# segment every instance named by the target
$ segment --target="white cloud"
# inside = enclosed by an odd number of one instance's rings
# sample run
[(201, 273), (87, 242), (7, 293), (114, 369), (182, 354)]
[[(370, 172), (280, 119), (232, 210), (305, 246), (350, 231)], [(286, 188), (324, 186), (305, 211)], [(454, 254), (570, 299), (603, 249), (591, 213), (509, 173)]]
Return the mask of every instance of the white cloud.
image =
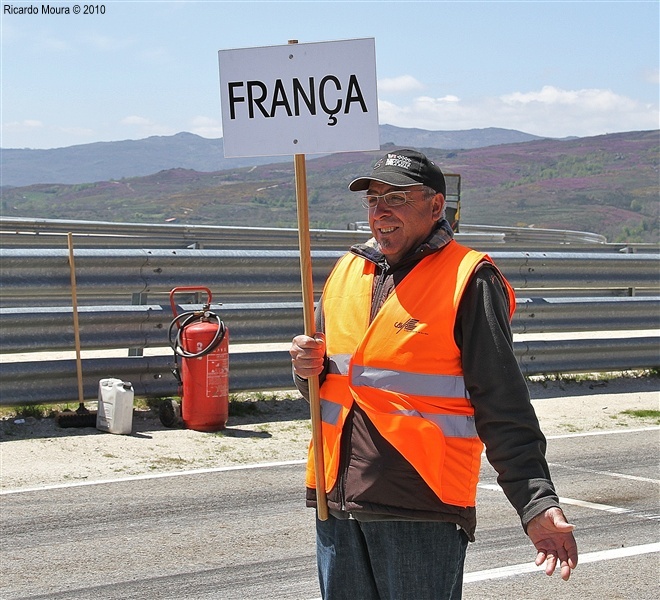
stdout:
[(587, 136), (621, 131), (655, 129), (659, 128), (658, 107), (642, 103), (608, 90), (590, 89), (564, 90), (548, 85), (537, 91), (515, 92), (498, 97), (488, 97), (465, 102), (454, 96), (438, 98), (419, 96), (405, 106), (386, 101), (379, 101), (379, 122), (404, 127), (414, 127), (433, 130), (455, 130), (492, 127), (515, 129), (529, 133), (548, 137)]
[(145, 117), (141, 117), (136, 115), (132, 115), (121, 119), (120, 123), (123, 125), (138, 126), (149, 126), (153, 124), (153, 122)]
[(216, 139), (222, 137), (222, 129), (221, 122), (213, 118), (202, 116), (196, 116), (191, 121), (191, 125), (190, 132), (205, 138)]
[(130, 39), (104, 35), (95, 32), (84, 35), (82, 38), (83, 42), (97, 50), (114, 52), (120, 50), (133, 46), (134, 42)]
[(517, 104), (528, 105), (535, 103), (548, 106), (553, 105), (559, 105), (594, 110), (614, 110), (618, 109), (629, 110), (634, 108), (635, 101), (625, 97), (617, 95), (609, 90), (590, 89), (572, 90), (564, 90), (551, 86), (544, 86), (540, 91), (523, 93), (518, 92), (500, 97), (504, 103), (514, 106)]
[(98, 132), (90, 128), (75, 126), (65, 126), (48, 124), (36, 119), (26, 119), (22, 121), (9, 122), (2, 125), (2, 148), (32, 147), (36, 148), (69, 146), (74, 144), (89, 143), (97, 140)]
[(84, 143), (96, 141), (94, 138), (97, 134), (95, 129), (83, 127), (58, 127), (54, 128), (57, 132), (65, 134), (67, 138), (71, 138), (79, 140), (79, 143)]
[(646, 71), (644, 75), (644, 80), (654, 85), (660, 85), (660, 69), (651, 69)]
[(120, 124), (126, 126), (132, 131), (131, 136), (138, 136), (171, 135), (175, 134), (179, 132), (174, 130), (169, 126), (158, 123), (148, 118), (136, 115), (130, 115), (120, 120)]
[(377, 83), (378, 90), (379, 92), (392, 93), (411, 92), (424, 89), (424, 85), (412, 76), (408, 75), (405, 75), (393, 78), (387, 78), (379, 79)]
[(435, 98), (424, 96), (419, 97), (416, 101), (421, 104), (426, 103), (436, 103), (440, 104), (445, 103), (455, 103), (460, 102), (460, 98), (456, 96), (452, 95), (447, 95), (440, 98)]
[(27, 119), (19, 122), (17, 121), (7, 123), (3, 125), (3, 129), (7, 131), (16, 132), (31, 131), (37, 129), (43, 128), (43, 124), (41, 121), (32, 119)]
[(45, 37), (35, 40), (35, 46), (40, 48), (42, 51), (58, 53), (59, 52), (68, 52), (73, 48), (72, 44), (67, 40), (60, 38), (49, 36), (50, 37)]

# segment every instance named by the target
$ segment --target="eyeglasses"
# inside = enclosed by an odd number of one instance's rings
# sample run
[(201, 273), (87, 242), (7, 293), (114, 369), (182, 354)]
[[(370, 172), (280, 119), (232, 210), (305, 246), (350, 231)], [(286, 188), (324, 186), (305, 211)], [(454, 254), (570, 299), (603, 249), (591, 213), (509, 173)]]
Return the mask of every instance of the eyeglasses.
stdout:
[(361, 202), (364, 208), (376, 208), (380, 200), (382, 199), (388, 207), (394, 207), (403, 205), (409, 202), (408, 195), (412, 192), (408, 190), (403, 190), (401, 191), (395, 191), (387, 193), (383, 195), (378, 195), (370, 194), (362, 197)]

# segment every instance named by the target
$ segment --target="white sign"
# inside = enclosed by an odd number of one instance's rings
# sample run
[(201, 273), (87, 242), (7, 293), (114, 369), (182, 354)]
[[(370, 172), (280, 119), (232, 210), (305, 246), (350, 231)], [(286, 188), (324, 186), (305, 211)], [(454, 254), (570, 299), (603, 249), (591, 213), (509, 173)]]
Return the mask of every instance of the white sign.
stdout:
[(378, 123), (375, 57), (375, 43), (373, 38), (341, 41), (297, 44), (218, 51), (219, 62), (224, 151), (226, 157), (262, 156), (325, 153), (349, 151), (378, 150), (380, 146)]

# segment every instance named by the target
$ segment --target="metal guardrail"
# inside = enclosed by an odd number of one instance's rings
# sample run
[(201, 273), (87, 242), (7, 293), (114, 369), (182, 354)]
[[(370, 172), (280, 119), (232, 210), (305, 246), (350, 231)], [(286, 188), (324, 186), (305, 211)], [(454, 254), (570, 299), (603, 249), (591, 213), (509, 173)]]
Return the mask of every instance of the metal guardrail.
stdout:
[[(512, 326), (514, 333), (541, 333), (630, 330), (660, 329), (660, 296), (651, 298), (565, 298), (561, 299), (519, 298)], [(514, 350), (524, 375), (547, 373), (654, 368), (660, 365), (660, 338), (646, 330), (646, 335), (609, 339), (571, 339), (514, 341)], [(87, 351), (163, 348), (168, 345), (168, 330), (172, 315), (170, 306), (150, 305), (146, 306), (81, 307), (79, 314), (81, 346)], [(6, 362), (2, 364), (0, 404), (6, 405), (70, 401), (76, 397), (77, 384), (75, 360), (67, 359)], [(0, 323), (3, 333), (0, 343), (1, 353), (71, 350), (74, 345), (71, 307), (25, 309), (20, 308), (0, 309)], [(174, 365), (173, 352), (169, 350), (162, 355), (89, 358), (83, 360), (83, 386), (86, 399), (95, 399), (99, 379), (112, 376), (132, 381), (136, 394), (147, 397), (171, 396), (178, 394), (178, 386), (171, 372)], [(302, 329), (302, 303), (276, 303), (272, 304), (239, 304), (210, 306), (227, 323), (231, 344), (262, 344), (287, 342)], [(292, 388), (289, 356), (285, 350), (234, 353), (229, 347), (230, 391)], [(178, 305), (177, 312), (199, 309), (201, 305)]]
[[(76, 275), (81, 305), (89, 294), (123, 298), (125, 303), (136, 293), (144, 294), (165, 293), (177, 286), (205, 285), (216, 292), (221, 302), (257, 301), (296, 301), (300, 296), (299, 255), (297, 251), (279, 250), (114, 250), (85, 249), (75, 251)], [(642, 254), (495, 252), (490, 254), (516, 290), (566, 289), (584, 296), (592, 289), (617, 291), (638, 290), (645, 292), (658, 289), (658, 255)], [(67, 251), (42, 249), (0, 249), (0, 277), (3, 306), (27, 305), (44, 299), (65, 301), (70, 295), (70, 276)], [(344, 253), (335, 251), (312, 251), (314, 287), (317, 297), (334, 263)]]
[[(550, 342), (540, 341), (519, 342), (513, 346), (523, 374), (528, 375), (590, 371), (599, 372), (657, 367), (659, 337), (632, 337), (613, 341), (593, 339), (562, 340)], [(77, 401), (76, 360), (68, 360), (8, 363), (2, 364), (2, 392), (0, 396), (0, 405), (35, 404)], [(171, 372), (173, 361), (168, 355), (118, 358), (91, 358), (83, 360), (83, 383), (85, 399), (96, 400), (99, 380), (110, 376), (131, 381), (137, 396), (156, 398), (177, 395), (177, 384)], [(293, 389), (290, 357), (287, 351), (278, 351), (229, 354), (229, 391)]]
[(551, 242), (555, 247), (559, 245), (574, 244), (606, 244), (607, 240), (605, 236), (590, 232), (536, 228), (532, 227), (492, 226), (482, 225), (473, 225), (463, 223), (460, 228), (467, 233), (499, 233), (505, 235), (507, 242), (512, 241), (524, 242), (528, 244), (531, 242), (538, 243), (542, 241)]
[[(124, 306), (104, 306), (78, 307), (79, 330), (81, 346), (86, 350), (99, 350), (168, 347), (168, 330), (173, 317), (170, 305), (128, 305)], [(72, 307), (37, 307), (33, 308), (0, 308), (0, 354), (71, 350), (74, 344), (73, 311)], [(211, 310), (221, 317), (230, 330), (230, 343), (251, 344), (261, 344), (287, 341), (303, 330), (302, 303), (288, 303), (211, 305)], [(200, 304), (179, 304), (177, 308), (177, 314), (202, 308)]]
[[(596, 233), (567, 230), (546, 229), (531, 227), (493, 226), (460, 224), (460, 233), (481, 234), (488, 232), (497, 234), (506, 237), (506, 242), (513, 241), (538, 242), (544, 240), (548, 241), (555, 245), (576, 243), (581, 244), (606, 244), (607, 240), (605, 236)], [(369, 221), (359, 221), (351, 224), (351, 228), (360, 231), (369, 231)]]
[[(82, 350), (131, 350), (132, 355), (83, 359), (84, 396), (94, 400), (100, 378), (113, 376), (132, 381), (138, 396), (176, 395), (178, 386), (170, 371), (174, 360), (169, 356), (138, 356), (143, 349), (165, 347), (172, 309), (160, 301), (173, 287), (203, 285), (212, 289), (215, 301), (224, 303), (214, 307), (229, 327), (231, 344), (287, 343), (302, 327), (298, 250), (282, 249), (273, 238), (267, 249), (255, 248), (254, 238), (266, 233), (262, 230), (231, 228), (237, 245), (243, 244), (250, 249), (188, 249), (84, 248), (75, 250), (78, 305)], [(515, 341), (514, 350), (525, 374), (594, 371), (659, 367), (660, 341), (654, 330), (659, 328), (660, 285), (658, 253), (578, 252), (490, 252), (520, 296), (513, 324), (514, 333), (565, 333), (564, 338), (550, 341)], [(12, 353), (74, 350), (68, 252), (64, 249), (5, 247), (0, 250), (0, 350), (7, 356), (0, 366), (0, 404), (6, 405), (71, 401), (77, 398), (76, 363), (72, 360), (9, 360)], [(230, 391), (291, 388), (290, 360), (287, 351), (234, 352), (230, 349)], [(342, 250), (313, 250), (312, 260), (317, 297), (332, 266), (348, 244), (341, 240)], [(609, 340), (601, 333), (618, 330), (647, 330)], [(574, 339), (570, 332), (601, 332), (600, 339)], [(47, 222), (38, 237), (53, 231)]]
[[(516, 334), (660, 329), (660, 296), (651, 297), (593, 298), (517, 298), (517, 305), (511, 330)], [(136, 349), (168, 347), (168, 327), (173, 319), (170, 305), (80, 306), (78, 312), (81, 345), (85, 350)], [(71, 350), (74, 343), (72, 307), (35, 307), (31, 308), (0, 308), (0, 354)], [(211, 304), (211, 310), (220, 316), (230, 330), (230, 341), (236, 344), (264, 344), (288, 341), (303, 330), (302, 303)], [(179, 304), (176, 313), (202, 309), (201, 304)]]
[[(558, 251), (562, 248), (569, 251), (607, 252), (623, 252), (627, 253), (642, 252), (650, 252), (657, 253), (660, 249), (660, 244), (654, 243), (608, 243), (605, 236), (590, 232), (526, 227), (477, 225), (461, 222), (460, 231), (455, 234), (456, 238), (464, 244), (479, 250), (485, 250), (492, 248), (494, 244), (505, 244), (508, 250), (521, 249), (528, 250), (531, 246), (537, 251)], [(358, 231), (369, 232), (369, 226), (368, 221), (361, 221), (350, 224), (350, 228)]]
[[(67, 247), (66, 233), (74, 232), (74, 247), (109, 249), (131, 248), (228, 249), (298, 249), (298, 230), (293, 228), (279, 228), (168, 224), (115, 223), (110, 222), (20, 218), (1, 216), (0, 221), (0, 246), (4, 248), (57, 248)], [(315, 249), (345, 249), (370, 237), (369, 232), (349, 230), (329, 230), (311, 229), (310, 242)]]
[[(298, 231), (293, 228), (279, 228), (191, 225), (171, 223), (161, 224), (117, 223), (110, 222), (27, 218), (0, 216), (0, 246), (6, 248), (66, 248), (65, 234), (73, 231), (76, 248), (95, 248), (110, 249), (131, 248), (260, 249), (298, 249)], [(531, 228), (472, 225), (463, 223), (455, 239), (477, 250), (491, 250), (504, 244), (512, 250), (533, 248), (538, 251), (555, 251), (562, 246), (568, 246), (573, 250), (587, 250), (591, 252), (615, 252), (660, 251), (659, 244), (609, 244), (603, 235), (586, 232)], [(311, 229), (310, 240), (313, 249), (345, 250), (353, 244), (365, 241), (371, 236), (367, 221), (349, 224), (352, 228), (345, 230), (329, 230)]]
[[(77, 380), (75, 359), (27, 362), (2, 363), (2, 392), (0, 396), (0, 405), (40, 404), (77, 401)], [(136, 396), (153, 398), (178, 395), (178, 384), (171, 371), (174, 363), (171, 356), (138, 356), (134, 357), (94, 358), (83, 359), (83, 394), (88, 401), (97, 399), (99, 380), (111, 376), (132, 382)], [(284, 351), (229, 354), (229, 391), (293, 389), (290, 355)]]

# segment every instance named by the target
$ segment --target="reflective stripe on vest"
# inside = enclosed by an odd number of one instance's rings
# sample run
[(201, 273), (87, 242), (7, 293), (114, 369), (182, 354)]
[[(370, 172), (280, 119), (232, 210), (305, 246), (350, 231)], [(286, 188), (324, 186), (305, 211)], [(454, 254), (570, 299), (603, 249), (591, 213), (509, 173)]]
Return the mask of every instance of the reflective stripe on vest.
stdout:
[(323, 422), (333, 426), (336, 425), (341, 414), (342, 405), (333, 401), (321, 398), (320, 400), (321, 414), (321, 418)]
[(468, 398), (469, 394), (465, 387), (463, 377), (458, 376), (413, 373), (353, 365), (351, 383), (353, 387), (365, 386), (408, 394), (435, 397)]
[[(473, 416), (443, 414), (424, 412), (419, 412), (415, 410), (397, 410), (391, 412), (391, 414), (417, 417), (426, 419), (434, 423), (439, 426), (445, 436), (464, 438), (473, 437), (477, 435)], [(342, 405), (327, 399), (321, 399), (321, 417), (323, 422), (333, 426), (336, 425), (341, 414)]]
[(330, 374), (347, 375), (348, 373), (349, 363), (351, 358), (351, 354), (337, 354), (329, 357), (328, 362), (328, 373)]
[[(342, 404), (324, 398), (320, 398), (321, 412), (321, 421), (329, 425), (336, 426), (340, 417), (342, 408)], [(351, 355), (347, 354), (337, 354), (328, 357), (328, 374), (333, 375), (339, 375), (346, 376), (348, 372)]]
[(459, 438), (471, 438), (477, 436), (475, 421), (473, 416), (456, 415), (432, 413), (425, 412), (421, 413), (414, 410), (398, 410), (391, 413), (396, 414), (423, 418), (433, 422), (440, 428), (446, 437)]

